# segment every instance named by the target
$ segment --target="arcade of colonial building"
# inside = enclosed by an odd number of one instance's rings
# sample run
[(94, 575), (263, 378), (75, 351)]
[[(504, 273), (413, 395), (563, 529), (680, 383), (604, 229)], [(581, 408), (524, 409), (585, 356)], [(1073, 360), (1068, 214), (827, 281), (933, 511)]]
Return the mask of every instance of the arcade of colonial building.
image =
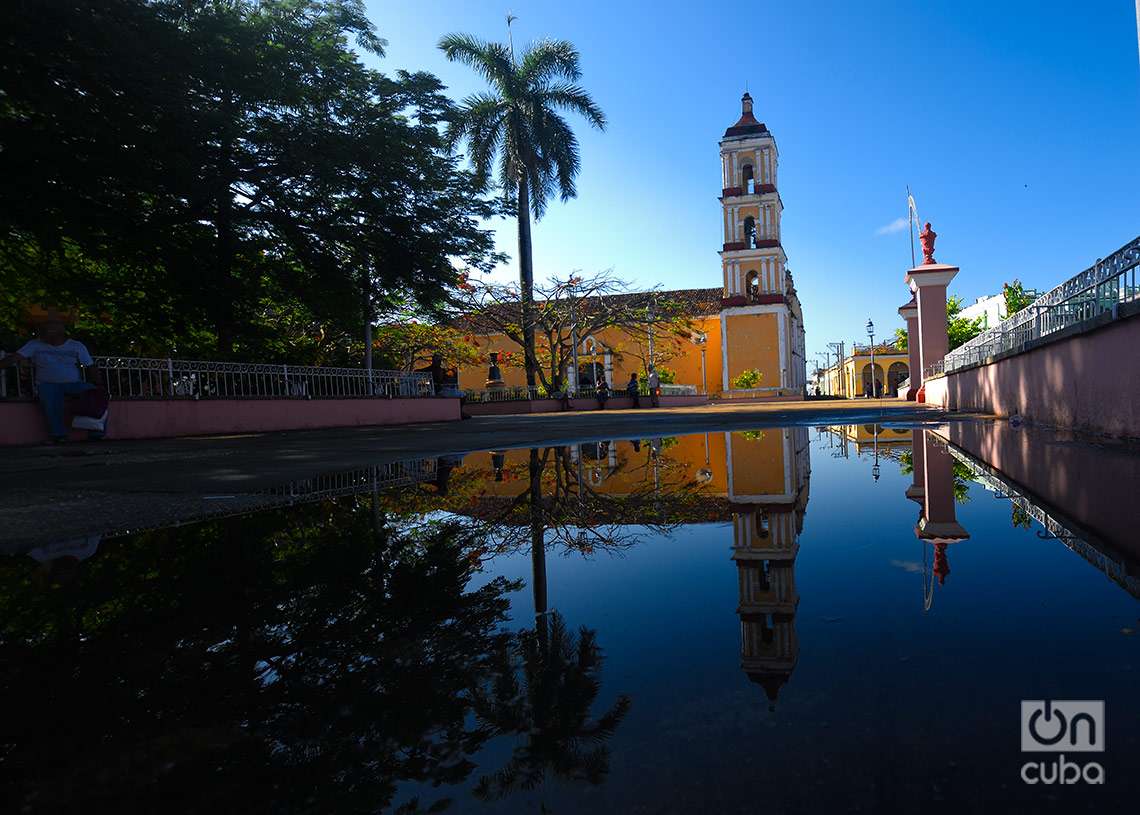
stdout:
[(909, 352), (895, 344), (879, 343), (874, 346), (874, 358), (872, 363), (871, 346), (854, 344), (852, 353), (819, 372), (817, 386), (821, 393), (849, 398), (867, 396), (872, 393), (872, 376), (875, 384), (875, 391), (878, 395), (894, 397), (899, 395), (899, 386), (910, 377)]
[[(803, 395), (806, 386), (805, 343), (802, 310), (781, 241), (782, 200), (778, 191), (778, 152), (773, 134), (754, 116), (752, 97), (744, 93), (740, 118), (725, 132), (719, 144), (722, 173), (720, 202), (723, 228), (721, 243), (722, 286), (659, 292), (661, 297), (681, 303), (692, 330), (693, 342), (684, 343), (667, 358), (653, 360), (675, 372), (676, 383), (696, 386), (698, 390), (762, 397)], [(613, 327), (580, 339), (579, 373), (570, 366), (565, 379), (571, 389), (591, 387), (603, 376), (610, 388), (623, 388), (631, 373), (641, 373), (645, 360), (629, 352), (634, 341), (621, 327)], [(502, 334), (478, 334), (474, 338), (481, 348), (489, 352), (509, 352), (514, 359), (522, 359), (521, 347)], [(459, 369), (460, 388), (482, 390), (487, 379), (487, 365), (470, 365)], [(500, 368), (505, 388), (525, 386), (524, 370), (517, 365)], [(760, 372), (755, 388), (734, 388), (733, 381), (747, 370)]]

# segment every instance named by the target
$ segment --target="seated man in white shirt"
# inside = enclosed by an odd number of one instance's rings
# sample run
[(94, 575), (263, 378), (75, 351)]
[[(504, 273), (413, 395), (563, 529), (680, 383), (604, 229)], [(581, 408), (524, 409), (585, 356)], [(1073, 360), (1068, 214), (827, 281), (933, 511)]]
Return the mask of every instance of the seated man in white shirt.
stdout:
[[(97, 378), (99, 373), (85, 344), (68, 337), (65, 319), (57, 312), (51, 311), (37, 325), (37, 338), (28, 342), (16, 352), (0, 359), (0, 368), (11, 366), (25, 359), (34, 366), (39, 400), (46, 419), (51, 440), (55, 443), (66, 441), (68, 434), (64, 413), (64, 401), (66, 396), (79, 394), (95, 388), (95, 384), (85, 381), (81, 373), (82, 368), (90, 369), (93, 378)], [(101, 433), (91, 432), (90, 437), (99, 438)]]

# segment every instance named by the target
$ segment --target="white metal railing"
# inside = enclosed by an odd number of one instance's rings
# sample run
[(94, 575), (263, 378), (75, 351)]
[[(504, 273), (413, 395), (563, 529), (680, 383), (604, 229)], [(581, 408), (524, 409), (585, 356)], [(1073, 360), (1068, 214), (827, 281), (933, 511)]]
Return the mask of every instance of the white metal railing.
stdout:
[(182, 526), (186, 524), (256, 513), (282, 507), (396, 489), (432, 480), (438, 476), (441, 458), (427, 458), (391, 462), (350, 471), (327, 473), (256, 491), (211, 496), (199, 502), (186, 505), (182, 511), (170, 517), (150, 516), (135, 518), (128, 524), (121, 522), (103, 526), (99, 531), (105, 537), (116, 536)]
[[(315, 399), (429, 397), (435, 395), (431, 373), (313, 366), (100, 356), (93, 358), (112, 399)], [(0, 399), (30, 399), (35, 395), (31, 371), (8, 368), (0, 379)]]
[(1119, 250), (1037, 298), (1028, 306), (948, 353), (942, 362), (926, 367), (925, 376), (930, 377), (978, 364), (1001, 353), (1020, 350), (1032, 342), (1070, 327), (1087, 323), (1105, 314), (1112, 314), (1115, 320), (1119, 304), (1140, 300), (1140, 289), (1137, 285), (1136, 275), (1140, 262), (1140, 235)]
[[(21, 370), (20, 365), (6, 368), (0, 368), (0, 400), (19, 400), (31, 398), (33, 394), (33, 387), (31, 372), (25, 369)], [(0, 351), (0, 360), (7, 356), (6, 352)]]
[(462, 390), (464, 401), (472, 404), (492, 403), (512, 401), (525, 401), (529, 399), (546, 398), (545, 391), (537, 387), (528, 389), (526, 385), (482, 390)]

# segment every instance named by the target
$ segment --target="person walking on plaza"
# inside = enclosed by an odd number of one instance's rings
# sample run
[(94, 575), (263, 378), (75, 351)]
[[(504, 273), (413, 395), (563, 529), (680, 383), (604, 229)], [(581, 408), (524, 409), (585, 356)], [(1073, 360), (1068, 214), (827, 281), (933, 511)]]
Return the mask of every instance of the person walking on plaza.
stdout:
[[(32, 321), (36, 328), (36, 338), (28, 342), (17, 351), (0, 358), (0, 368), (9, 367), (23, 361), (31, 363), (34, 368), (38, 397), (46, 420), (51, 441), (56, 444), (66, 441), (69, 432), (65, 422), (65, 398), (94, 390), (97, 385), (85, 380), (81, 372), (85, 368), (90, 374), (89, 379), (99, 380), (101, 376), (88, 350), (84, 344), (67, 336), (67, 316), (53, 309), (49, 309), (44, 312), (33, 314)], [(102, 431), (89, 431), (89, 439), (102, 438)]]
[(605, 404), (610, 396), (608, 385), (603, 378), (596, 386), (595, 394), (599, 405), (599, 410), (604, 410)]
[(627, 394), (632, 400), (632, 407), (636, 408), (640, 408), (639, 395), (639, 384), (637, 374), (636, 372), (632, 372), (626, 387)]
[(650, 364), (648, 367), (648, 386), (651, 399), (651, 403), (654, 408), (659, 407), (660, 385), (660, 379), (654, 365)]

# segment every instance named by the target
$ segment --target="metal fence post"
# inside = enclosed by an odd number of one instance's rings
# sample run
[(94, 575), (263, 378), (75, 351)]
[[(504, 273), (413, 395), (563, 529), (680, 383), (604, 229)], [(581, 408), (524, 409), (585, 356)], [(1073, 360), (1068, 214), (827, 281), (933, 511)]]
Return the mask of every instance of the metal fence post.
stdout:
[(167, 362), (167, 367), (169, 382), (170, 395), (171, 397), (175, 396), (174, 373), (172, 359), (168, 357)]

